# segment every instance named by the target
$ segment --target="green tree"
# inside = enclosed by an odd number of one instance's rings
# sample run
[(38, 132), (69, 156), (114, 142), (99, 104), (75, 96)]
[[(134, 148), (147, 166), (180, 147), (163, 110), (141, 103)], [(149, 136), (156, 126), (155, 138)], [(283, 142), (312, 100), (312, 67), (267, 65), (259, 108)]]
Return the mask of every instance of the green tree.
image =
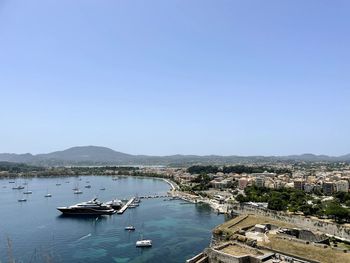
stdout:
[(325, 214), (330, 217), (335, 219), (337, 222), (341, 222), (345, 220), (343, 219), (348, 219), (349, 215), (350, 215), (349, 210), (349, 209), (342, 207), (338, 202), (334, 201), (328, 203), (325, 210)]

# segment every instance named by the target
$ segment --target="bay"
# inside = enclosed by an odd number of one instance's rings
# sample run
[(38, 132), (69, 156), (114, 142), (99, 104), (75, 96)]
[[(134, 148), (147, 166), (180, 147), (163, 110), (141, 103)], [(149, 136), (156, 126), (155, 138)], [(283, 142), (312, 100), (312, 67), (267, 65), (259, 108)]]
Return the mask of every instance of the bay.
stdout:
[[(129, 198), (136, 195), (164, 195), (170, 188), (168, 184), (161, 179), (151, 178), (121, 177), (113, 181), (111, 176), (83, 176), (79, 177), (34, 178), (26, 180), (22, 179), (16, 180), (16, 185), (27, 183), (29, 191), (34, 193), (27, 195), (22, 194), (28, 189), (18, 190), (12, 190), (14, 184), (10, 184), (8, 179), (0, 179), (0, 262), (8, 262), (10, 257), (19, 262), (115, 262), (119, 263), (128, 262), (134, 263), (145, 262), (182, 262), (198, 253), (210, 244), (212, 228), (224, 221), (224, 216), (215, 214), (207, 205), (197, 205), (186, 203), (181, 200), (165, 201), (161, 198), (149, 199), (143, 199), (139, 207), (127, 210), (123, 215), (116, 215), (94, 218), (63, 217), (56, 207), (70, 205), (97, 197), (102, 201), (107, 201), (117, 198)], [(153, 248), (136, 248), (135, 243), (141, 236), (153, 240)], [(136, 231), (132, 232), (125, 231), (124, 227), (131, 222), (136, 227)], [(84, 192), (80, 195), (74, 195), (72, 189), (77, 186)], [(27, 202), (17, 202), (22, 197), (28, 198)], [(43, 197), (48, 192), (53, 196), (48, 198)], [(91, 185), (91, 188), (85, 188), (84, 185)]]

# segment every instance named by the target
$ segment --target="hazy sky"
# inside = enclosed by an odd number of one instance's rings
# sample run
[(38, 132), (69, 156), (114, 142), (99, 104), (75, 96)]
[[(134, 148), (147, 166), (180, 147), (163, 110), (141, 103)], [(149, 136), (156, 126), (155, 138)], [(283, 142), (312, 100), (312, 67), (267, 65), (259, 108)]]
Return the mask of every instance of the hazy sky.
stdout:
[(350, 153), (350, 0), (292, 0), (288, 1), (210, 0), (143, 0), (110, 0), (48, 0), (34, 1), (0, 0), (0, 152), (48, 152), (78, 145), (98, 145), (133, 154), (199, 154), (280, 155), (310, 152), (337, 155)]

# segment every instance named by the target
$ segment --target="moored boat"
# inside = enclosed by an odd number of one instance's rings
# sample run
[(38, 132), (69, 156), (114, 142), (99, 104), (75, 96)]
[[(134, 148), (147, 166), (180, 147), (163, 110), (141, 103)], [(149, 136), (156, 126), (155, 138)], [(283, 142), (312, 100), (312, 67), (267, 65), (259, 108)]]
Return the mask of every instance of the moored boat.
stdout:
[(116, 210), (118, 210), (122, 208), (123, 204), (124, 203), (120, 200), (116, 199), (113, 200), (108, 202), (105, 204)]
[(56, 208), (64, 214), (71, 215), (110, 215), (115, 213), (116, 212), (114, 209), (107, 205), (97, 200), (97, 198), (94, 198), (93, 200), (86, 202), (79, 203), (71, 206), (65, 207), (58, 207)]
[(152, 240), (141, 239), (141, 240), (136, 241), (136, 247), (151, 247), (152, 245)]
[(12, 188), (14, 190), (21, 190), (25, 188), (22, 186), (17, 186)]
[(134, 231), (135, 229), (136, 228), (132, 225), (128, 225), (130, 226), (126, 226), (125, 229), (126, 230), (130, 231)]

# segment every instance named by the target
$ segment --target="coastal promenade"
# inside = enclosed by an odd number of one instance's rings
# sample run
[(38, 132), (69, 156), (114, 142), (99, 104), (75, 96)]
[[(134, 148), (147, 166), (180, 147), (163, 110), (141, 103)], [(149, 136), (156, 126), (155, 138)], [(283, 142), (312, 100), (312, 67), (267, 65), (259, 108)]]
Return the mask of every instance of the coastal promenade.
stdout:
[(218, 213), (223, 213), (221, 214), (228, 213), (229, 213), (229, 204), (221, 204), (215, 200), (213, 199), (208, 198), (204, 198), (199, 196), (187, 193), (178, 190), (174, 190), (169, 193), (174, 197), (177, 197), (185, 201), (196, 204), (202, 203), (207, 204), (214, 210)]

